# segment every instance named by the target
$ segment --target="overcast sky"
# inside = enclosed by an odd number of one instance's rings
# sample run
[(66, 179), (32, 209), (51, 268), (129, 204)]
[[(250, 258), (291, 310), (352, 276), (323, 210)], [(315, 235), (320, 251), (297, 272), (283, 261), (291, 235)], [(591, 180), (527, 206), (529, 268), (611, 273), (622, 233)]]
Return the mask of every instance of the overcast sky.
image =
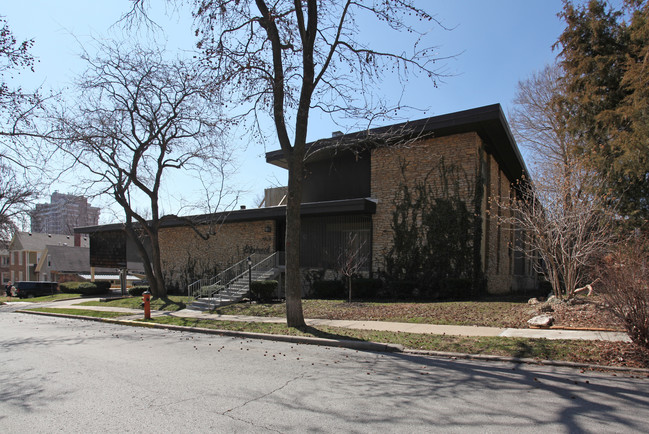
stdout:
[[(564, 25), (557, 16), (562, 4), (561, 0), (461, 0), (445, 1), (419, 0), (420, 4), (451, 30), (433, 29), (430, 37), (442, 57), (456, 56), (440, 63), (441, 71), (448, 75), (436, 88), (420, 79), (408, 83), (404, 103), (427, 110), (402, 113), (406, 118), (415, 119), (458, 111), (500, 102), (506, 114), (511, 107), (517, 83), (556, 58), (552, 47)], [(60, 89), (68, 86), (73, 77), (84, 70), (84, 65), (78, 58), (81, 45), (87, 46), (92, 37), (103, 38), (138, 37), (111, 27), (130, 6), (127, 0), (24, 0), (7, 2), (0, 9), (18, 39), (35, 38), (35, 44), (31, 52), (39, 61), (35, 73), (23, 72), (19, 79), (26, 88), (42, 85), (46, 88)], [(238, 175), (230, 181), (248, 192), (241, 197), (240, 205), (255, 206), (255, 199), (271, 184), (286, 182), (286, 173), (265, 163), (264, 152), (279, 148), (272, 143), (262, 144), (248, 144), (238, 157)], [(156, 15), (164, 25), (170, 49), (192, 50), (195, 43), (189, 9), (167, 19), (162, 8)], [(330, 136), (331, 132), (342, 129), (324, 118), (314, 118), (310, 123), (309, 141)], [(54, 184), (51, 191), (72, 192), (72, 185)], [(175, 214), (174, 199), (165, 202), (165, 211)], [(372, 29), (360, 29), (380, 41), (382, 34), (372, 35)], [(114, 219), (104, 212), (101, 224)], [(351, 121), (348, 128), (353, 129)]]

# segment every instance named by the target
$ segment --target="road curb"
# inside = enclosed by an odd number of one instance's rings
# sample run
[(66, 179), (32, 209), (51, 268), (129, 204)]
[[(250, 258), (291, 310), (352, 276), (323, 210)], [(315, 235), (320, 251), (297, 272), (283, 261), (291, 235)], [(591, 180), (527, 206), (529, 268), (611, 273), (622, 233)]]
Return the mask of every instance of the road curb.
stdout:
[(56, 313), (24, 310), (16, 310), (17, 313), (85, 320), (130, 326), (209, 334), (245, 338), (277, 341), (301, 344), (337, 347), (366, 351), (400, 353), (408, 355), (417, 355), (439, 357), (454, 359), (476, 360), (563, 367), (567, 367), (579, 369), (600, 370), (641, 374), (649, 375), (649, 369), (588, 364), (563, 361), (476, 354), (422, 350), (407, 349), (398, 344), (379, 343), (366, 341), (338, 340), (322, 338), (267, 334), (183, 326), (147, 322)]
[(302, 344), (336, 347), (366, 351), (383, 352), (404, 352), (403, 345), (362, 341), (329, 339), (323, 338), (268, 334), (258, 333), (184, 326), (127, 320), (122, 320), (109, 318), (91, 317), (87, 316), (22, 310), (19, 310), (15, 312), (38, 315), (58, 317), (74, 319), (80, 319), (107, 323), (141, 327), (210, 334), (253, 339), (268, 340)]

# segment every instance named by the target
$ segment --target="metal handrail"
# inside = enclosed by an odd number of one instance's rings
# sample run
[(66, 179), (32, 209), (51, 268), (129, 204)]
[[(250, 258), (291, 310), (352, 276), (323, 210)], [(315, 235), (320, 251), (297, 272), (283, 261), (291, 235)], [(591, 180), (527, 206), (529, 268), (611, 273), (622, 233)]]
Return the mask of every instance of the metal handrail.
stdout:
[[(242, 260), (212, 278), (204, 278), (194, 282), (188, 286), (188, 299), (196, 298), (197, 293), (201, 297), (206, 296), (213, 299), (216, 294), (220, 294), (219, 301), (222, 300), (221, 295), (223, 290), (227, 290), (235, 282), (239, 280), (248, 273), (248, 264), (247, 266), (248, 257)], [(257, 271), (263, 264), (266, 268), (270, 263), (272, 266), (263, 271), (268, 271), (276, 266), (277, 256), (277, 251), (269, 256), (257, 253), (249, 255), (254, 265), (250, 266), (250, 271), (254, 270)], [(212, 286), (219, 285), (218, 289), (211, 291), (207, 294), (203, 294), (203, 288)], [(250, 288), (247, 289), (249, 294)], [(224, 284), (220, 283), (228, 282)]]
[[(210, 301), (210, 304), (215, 307), (216, 303), (216, 295), (219, 294), (219, 304), (221, 304), (224, 293), (231, 296), (228, 292), (232, 285), (241, 281), (246, 282), (246, 279), (249, 273), (253, 271), (260, 271), (264, 272), (275, 268), (277, 252), (276, 252), (253, 265), (248, 266), (247, 259), (237, 264), (238, 265), (245, 262), (246, 268), (240, 273), (232, 278), (218, 289), (207, 295)], [(251, 294), (251, 289), (249, 285), (245, 285), (248, 286), (247, 291), (249, 298)], [(263, 255), (256, 254), (256, 258)], [(230, 267), (230, 270), (234, 269), (236, 267)], [(270, 267), (267, 265), (272, 264)]]

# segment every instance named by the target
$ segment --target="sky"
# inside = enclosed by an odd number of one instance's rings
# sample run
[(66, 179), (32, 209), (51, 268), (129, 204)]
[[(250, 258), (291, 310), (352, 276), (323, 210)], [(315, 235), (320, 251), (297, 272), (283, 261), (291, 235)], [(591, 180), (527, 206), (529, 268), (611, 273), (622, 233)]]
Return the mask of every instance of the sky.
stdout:
[[(415, 79), (408, 82), (403, 102), (419, 109), (402, 112), (399, 120), (423, 118), (497, 103), (501, 104), (506, 115), (512, 108), (517, 84), (555, 59), (557, 52), (551, 48), (565, 26), (557, 15), (562, 7), (562, 0), (460, 0), (446, 1), (418, 0), (418, 5), (434, 15), (446, 28), (432, 27), (429, 39), (438, 49), (439, 56), (449, 58), (438, 62), (440, 70), (445, 76), (435, 87), (423, 79)], [(78, 56), (82, 48), (92, 46), (92, 38), (140, 38), (143, 33), (125, 32), (114, 25), (129, 7), (129, 0), (29, 0), (17, 1), (1, 0), (0, 14), (5, 16), (11, 29), (18, 40), (33, 38), (35, 42), (31, 52), (38, 60), (33, 73), (27, 71), (20, 74), (18, 81), (26, 90), (39, 85), (46, 89), (64, 89), (86, 68)], [(280, 148), (273, 143), (240, 143), (236, 173), (228, 179), (229, 184), (243, 190), (237, 206), (255, 207), (265, 187), (286, 184), (286, 171), (265, 163), (264, 152)], [(165, 29), (168, 49), (190, 51), (195, 45), (190, 10), (185, 5), (185, 10), (175, 11), (162, 8), (154, 11), (154, 17)], [(173, 178), (165, 194), (162, 207), (166, 213), (178, 213), (178, 198), (183, 195), (200, 197), (200, 189), (185, 179)], [(326, 117), (315, 116), (310, 120), (308, 140), (314, 140), (328, 136), (341, 128)], [(74, 181), (51, 184), (51, 191), (43, 193), (43, 202), (55, 190), (65, 193), (74, 193)], [(383, 34), (373, 34), (373, 28), (360, 28), (361, 32), (379, 44), (387, 42), (398, 45), (399, 41), (383, 41)], [(100, 224), (116, 221), (115, 213), (102, 212)], [(357, 123), (350, 120), (342, 129), (348, 132), (355, 130)], [(106, 207), (109, 202), (94, 198), (92, 205)], [(384, 90), (389, 96), (393, 90), (388, 87)]]

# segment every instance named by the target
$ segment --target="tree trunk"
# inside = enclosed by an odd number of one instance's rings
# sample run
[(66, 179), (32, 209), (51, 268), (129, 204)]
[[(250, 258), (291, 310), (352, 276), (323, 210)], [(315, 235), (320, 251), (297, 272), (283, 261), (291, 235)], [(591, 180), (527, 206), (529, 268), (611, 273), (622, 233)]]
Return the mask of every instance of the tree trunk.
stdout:
[(351, 303), (352, 301), (352, 280), (351, 276), (347, 276), (348, 290), (348, 302)]
[(285, 241), (286, 257), (286, 311), (288, 327), (302, 327), (306, 326), (303, 315), (301, 299), (302, 295), (302, 284), (300, 274), (300, 244), (301, 222), (300, 216), (302, 189), (303, 163), (303, 156), (292, 154), (287, 156), (289, 169), (287, 210), (286, 215), (286, 237)]
[(133, 242), (138, 250), (139, 255), (142, 260), (145, 273), (150, 283), (150, 289), (153, 295), (156, 290), (156, 283), (154, 279), (154, 271), (151, 266), (151, 262), (144, 246), (144, 245), (140, 239), (138, 234), (134, 228), (130, 216), (127, 216), (127, 221), (125, 224), (124, 228), (127, 235)]
[(134, 227), (128, 216), (125, 226), (125, 231), (137, 247), (140, 257), (142, 260), (145, 273), (149, 281), (149, 285), (152, 296), (158, 298), (167, 296), (166, 288), (162, 274), (162, 270), (160, 256), (160, 251), (158, 237), (156, 228), (149, 228), (149, 235), (152, 251), (150, 257), (146, 250), (145, 246)]
[(155, 291), (153, 291), (153, 285), (151, 285), (153, 298), (163, 298), (167, 296), (167, 289), (164, 281), (161, 263), (161, 257), (158, 233), (158, 228), (152, 228), (150, 239), (151, 243), (153, 276), (155, 280)]

